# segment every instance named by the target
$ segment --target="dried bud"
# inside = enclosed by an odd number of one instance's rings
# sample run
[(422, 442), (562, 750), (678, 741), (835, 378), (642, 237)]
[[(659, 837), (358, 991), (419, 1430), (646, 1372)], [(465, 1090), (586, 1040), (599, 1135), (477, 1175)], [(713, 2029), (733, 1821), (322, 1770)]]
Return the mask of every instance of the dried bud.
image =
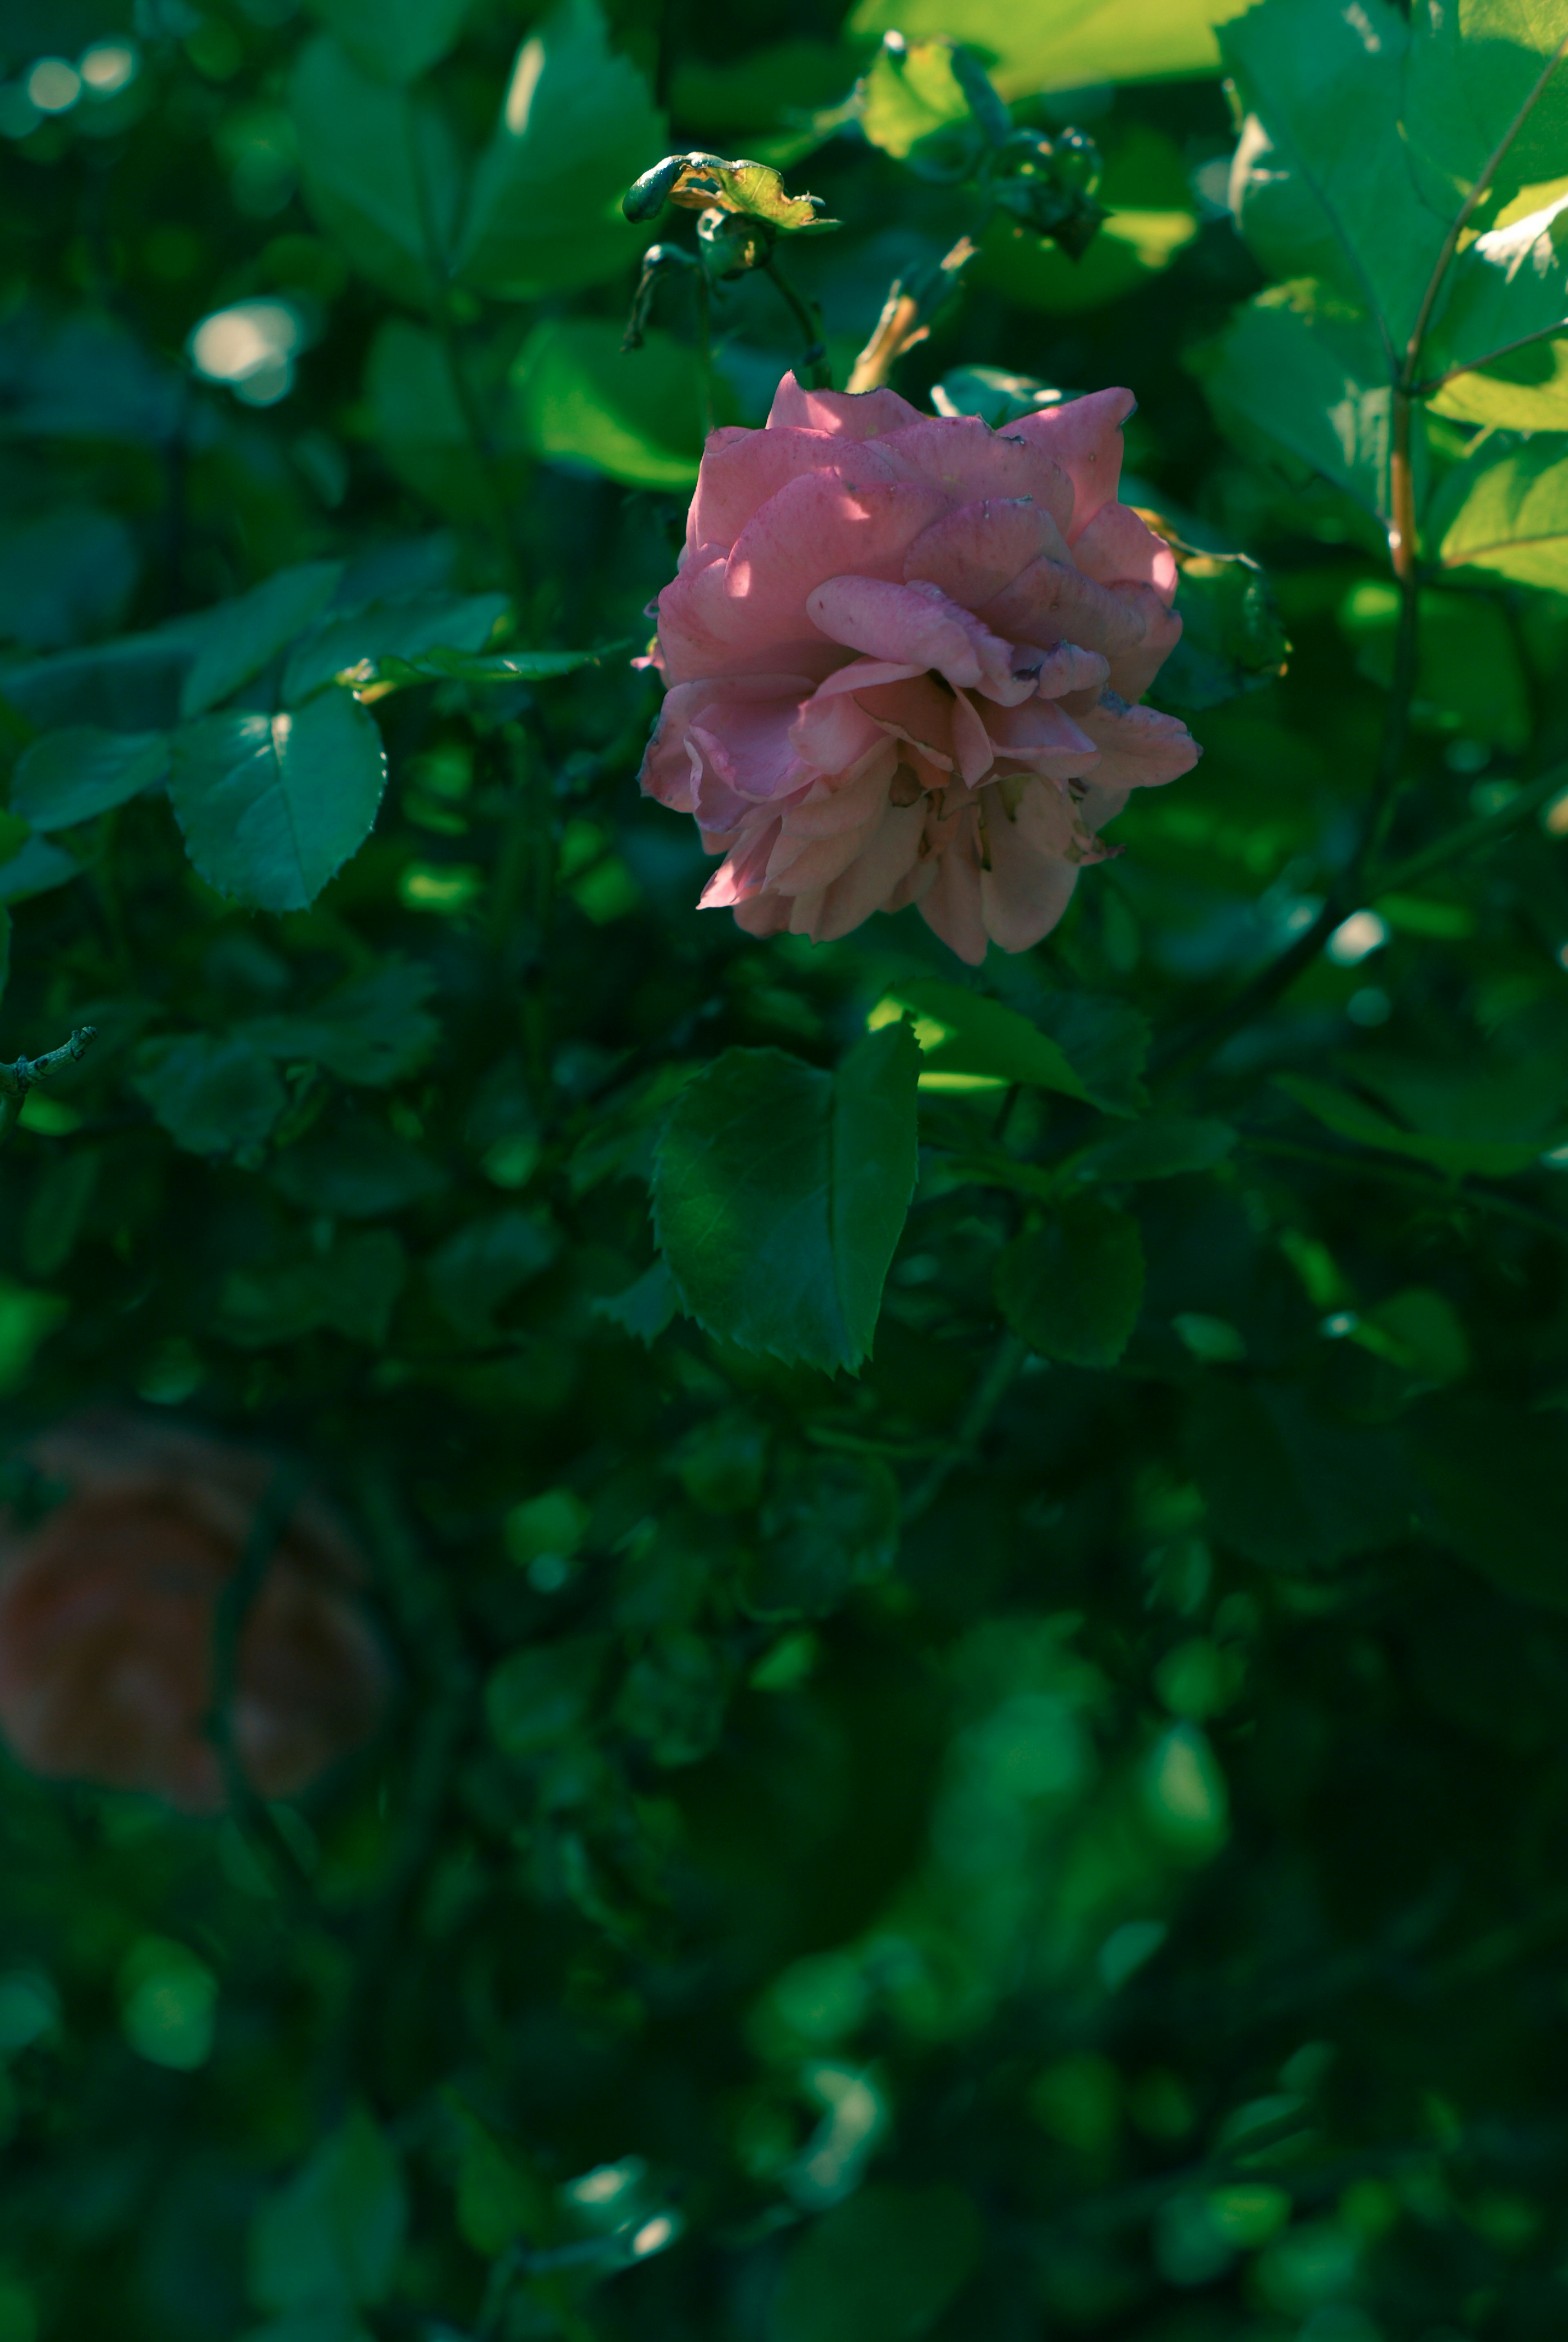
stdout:
[(665, 158), (635, 181), (622, 202), (625, 217), (638, 223), (653, 220), (667, 201), (698, 212), (709, 208), (747, 215), (775, 229), (797, 233), (832, 229), (839, 224), (825, 216), (825, 205), (814, 195), (789, 195), (780, 174), (770, 166), (744, 159), (731, 161), (699, 151)]
[[(16, 1757), (38, 1774), (150, 1791), (187, 1811), (217, 1811), (225, 1802), (222, 1773), (213, 1736), (214, 1639), (219, 1595), (239, 1566), (257, 1507), (277, 1468), (270, 1458), (169, 1426), (107, 1414), (75, 1419), (37, 1439), (28, 1460), (66, 1495), (38, 1526), (25, 1533), (13, 1516), (0, 1529), (0, 1724)], [(239, 1763), (256, 1790), (270, 1797), (297, 1792), (372, 1734), (391, 1691), (391, 1666), (357, 1596), (365, 1575), (360, 1558), (325, 1507), (313, 1498), (297, 1503), (282, 1531), (240, 1634), (230, 1731)]]

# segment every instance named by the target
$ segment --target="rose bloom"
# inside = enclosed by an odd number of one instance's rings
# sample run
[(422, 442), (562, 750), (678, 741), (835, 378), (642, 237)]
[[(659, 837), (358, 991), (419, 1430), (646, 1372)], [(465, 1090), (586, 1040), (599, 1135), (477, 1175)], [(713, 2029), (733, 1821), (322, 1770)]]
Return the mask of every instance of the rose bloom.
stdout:
[[(188, 1812), (216, 1812), (226, 1803), (221, 1764), (211, 1736), (214, 1633), (218, 1596), (243, 1557), (253, 1517), (276, 1468), (270, 1459), (181, 1428), (110, 1414), (75, 1419), (39, 1436), (27, 1456), (49, 1481), (65, 1485), (66, 1497), (30, 1533), (0, 1524), (0, 1727), (15, 1756), (35, 1773), (152, 1792)], [(392, 1688), (388, 1660), (356, 1597), (365, 1574), (359, 1557), (317, 1500), (295, 1505), (241, 1629), (232, 1717), (233, 1746), (248, 1781), (269, 1798), (301, 1789), (373, 1732)]]
[(721, 428), (707, 442), (677, 575), (660, 596), (654, 663), (670, 687), (641, 776), (644, 792), (696, 818), (708, 849), (725, 857), (701, 897), (759, 936), (786, 929), (825, 941), (910, 902), (963, 959), (979, 964), (990, 940), (1014, 953), (1036, 943), (1062, 917), (1082, 865), (1106, 857), (1098, 833), (1136, 787), (1167, 782), (1190, 769), (1201, 752), (1179, 720), (1136, 704), (1180, 636), (1173, 553), (1116, 495), (1130, 391), (1108, 389), (993, 429), (975, 417), (927, 417), (887, 388), (858, 395), (805, 391), (786, 374), (764, 429)]

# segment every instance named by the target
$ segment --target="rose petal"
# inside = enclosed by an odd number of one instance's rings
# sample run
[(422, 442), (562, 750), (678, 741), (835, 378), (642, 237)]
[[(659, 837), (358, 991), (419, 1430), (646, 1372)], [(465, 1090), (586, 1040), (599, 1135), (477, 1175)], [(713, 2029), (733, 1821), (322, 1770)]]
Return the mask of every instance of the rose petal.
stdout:
[(790, 921), (793, 931), (808, 934), (814, 941), (832, 941), (846, 936), (886, 902), (917, 860), (922, 832), (921, 807), (888, 807), (854, 860), (827, 886), (798, 899)]
[(699, 899), (698, 908), (731, 908), (762, 890), (767, 864), (782, 826), (782, 816), (776, 815), (753, 823), (708, 881)]
[(970, 833), (960, 838), (941, 857), (935, 878), (918, 902), (920, 913), (926, 924), (965, 963), (979, 966), (985, 957), (988, 940), (984, 923), (979, 865)]
[(888, 461), (899, 466), (907, 476), (926, 481), (940, 491), (945, 506), (986, 498), (1029, 498), (1064, 533), (1074, 512), (1073, 484), (1051, 452), (1011, 426), (996, 433), (977, 417), (922, 418), (913, 426), (894, 433), (879, 444)]
[(1081, 573), (1106, 586), (1127, 582), (1150, 585), (1167, 607), (1174, 598), (1179, 577), (1175, 557), (1169, 545), (1130, 506), (1115, 501), (1105, 503), (1074, 540), (1073, 557)]
[(1138, 700), (1150, 687), (1160, 669), (1181, 638), (1183, 628), (1181, 615), (1166, 606), (1152, 586), (1122, 584), (1109, 589), (1127, 606), (1139, 612), (1144, 626), (1143, 641), (1111, 662), (1108, 681), (1118, 696), (1129, 701)]
[(891, 749), (856, 782), (832, 791), (819, 783), (788, 811), (766, 869), (766, 886), (794, 895), (829, 886), (868, 845), (880, 824), (890, 813), (888, 788), (894, 759)]
[(1014, 709), (997, 709), (989, 716), (987, 727), (998, 758), (1062, 782), (1083, 777), (1098, 765), (1101, 755), (1093, 738), (1054, 701), (1036, 699)]
[(1123, 455), (1122, 425), (1135, 409), (1136, 400), (1129, 389), (1111, 388), (1035, 412), (1006, 425), (1008, 432), (1024, 439), (1033, 449), (1054, 459), (1068, 475), (1074, 492), (1071, 520), (1061, 521), (1072, 543), (1103, 506), (1116, 495)]
[(1050, 515), (1028, 498), (984, 498), (951, 510), (923, 531), (909, 548), (903, 564), (905, 580), (925, 580), (967, 608), (974, 611), (1010, 584), (1034, 560), (1043, 555), (1065, 560), (1068, 550)]
[(780, 379), (765, 427), (770, 433), (783, 427), (797, 427), (831, 434), (842, 439), (865, 441), (923, 420), (919, 411), (889, 388), (859, 394), (805, 389), (790, 371)]
[(791, 716), (813, 687), (807, 677), (777, 674), (746, 677), (710, 678), (673, 687), (667, 694), (639, 775), (641, 791), (677, 811), (694, 813), (703, 766), (702, 752), (690, 742), (691, 728), (721, 703), (788, 706)]
[(1128, 705), (1108, 691), (1096, 708), (1080, 717), (1082, 728), (1101, 750), (1101, 761), (1094, 775), (1097, 784), (1107, 790), (1164, 785), (1193, 768), (1203, 751), (1178, 718), (1148, 706)]
[(940, 673), (954, 686), (977, 687), (1006, 705), (1032, 695), (1034, 680), (1014, 675), (1013, 645), (992, 634), (974, 615), (928, 583), (895, 584), (863, 574), (831, 576), (806, 596), (806, 613), (825, 636), (872, 657), (898, 661)]
[(1144, 638), (1142, 614), (1101, 584), (1084, 577), (1070, 564), (1042, 558), (1035, 562), (976, 614), (989, 629), (1015, 644), (1054, 648), (1064, 640), (1111, 660), (1134, 647)]
[(1056, 925), (1069, 903), (1080, 866), (1066, 857), (1076, 824), (1074, 810), (1051, 784), (1031, 781), (1010, 816), (1002, 789), (994, 786), (983, 793), (988, 867), (983, 867), (980, 881), (983, 918), (988, 935), (1001, 948), (1014, 953), (1030, 948)]

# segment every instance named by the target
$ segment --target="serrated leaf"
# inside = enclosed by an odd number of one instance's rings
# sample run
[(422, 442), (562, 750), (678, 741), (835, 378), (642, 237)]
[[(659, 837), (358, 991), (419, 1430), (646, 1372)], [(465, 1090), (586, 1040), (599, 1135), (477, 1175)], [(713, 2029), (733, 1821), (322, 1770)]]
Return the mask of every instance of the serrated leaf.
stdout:
[(654, 1187), (655, 1230), (686, 1311), (723, 1341), (823, 1368), (857, 1370), (870, 1350), (884, 1281), (914, 1185), (917, 1046), (902, 1021), (860, 1042), (830, 1075), (775, 1049), (728, 1050), (686, 1086), (670, 1113), (658, 1150)]
[(1290, 648), (1266, 575), (1259, 565), (1244, 555), (1205, 553), (1174, 539), (1157, 515), (1145, 513), (1144, 517), (1173, 544), (1178, 568), (1177, 611), (1183, 621), (1183, 636), (1158, 675), (1152, 693), (1156, 705), (1185, 711), (1210, 708), (1273, 682), (1284, 672)]
[(472, 0), (315, 0), (316, 10), (350, 56), (367, 74), (395, 85), (414, 82), (442, 58), (456, 42)]
[(371, 2116), (357, 2107), (317, 2147), (292, 2180), (257, 2212), (251, 2230), (251, 2290), (260, 2307), (279, 2311), (375, 2303), (384, 2297), (391, 2283), (406, 2222), (406, 2200), (397, 2159)]
[(1144, 1255), (1137, 1221), (1094, 1197), (1070, 1198), (1053, 1208), (1039, 1229), (1016, 1239), (998, 1256), (994, 1282), (995, 1296), (1010, 1326), (1040, 1355), (1083, 1367), (1108, 1369), (1117, 1365), (1136, 1324), (1144, 1289)]
[(370, 834), (385, 785), (385, 757), (375, 723), (347, 693), (333, 689), (290, 715), (216, 715), (185, 726), (175, 736), (169, 792), (192, 863), (217, 892), (256, 907), (278, 913), (305, 908)]
[(1488, 444), (1449, 475), (1430, 517), (1443, 568), (1480, 567), (1523, 584), (1568, 592), (1568, 441), (1558, 435), (1543, 435), (1523, 443)]
[(286, 1104), (286, 1094), (271, 1063), (243, 1036), (195, 1034), (145, 1042), (138, 1053), (132, 1084), (180, 1148), (207, 1157), (244, 1152), (265, 1142)]
[(440, 679), (476, 685), (557, 679), (599, 662), (600, 654), (593, 652), (524, 651), (476, 655), (439, 646), (413, 659), (386, 655), (377, 663), (376, 678), (403, 686)]
[(0, 906), (20, 903), (60, 887), (80, 876), (85, 866), (46, 838), (31, 836), (0, 865)]
[(1568, 149), (1568, 71), (1545, 72), (1568, 33), (1568, 8), (1563, 0), (1417, 0), (1401, 126), (1415, 183), (1437, 211), (1451, 218), (1495, 155), (1505, 131), (1515, 125), (1488, 184), (1489, 207), (1493, 218), (1521, 192), (1561, 174)]
[(1267, 442), (1353, 496), (1368, 511), (1386, 517), (1393, 402), (1378, 344), (1365, 322), (1325, 308), (1309, 285), (1276, 287), (1239, 310), (1219, 342), (1198, 353), (1193, 362), (1220, 422), (1241, 436)]
[(1023, 1082), (1087, 1100), (1090, 1095), (1064, 1049), (1017, 1011), (964, 987), (937, 979), (918, 979), (893, 987), (873, 1011), (867, 1024), (874, 1032), (908, 1013), (921, 1054), (920, 1086), (924, 1089), (957, 1091)]
[(665, 124), (637, 66), (609, 45), (606, 21), (595, 0), (562, 0), (518, 51), (495, 134), (476, 165), (454, 265), (461, 282), (501, 297), (528, 299), (594, 283), (624, 267), (635, 255), (639, 237), (619, 211), (622, 192), (665, 144)]
[(1263, 0), (1223, 26), (1220, 46), (1247, 112), (1231, 178), (1231, 204), (1243, 235), (1272, 276), (1318, 279), (1373, 317), (1383, 345), (1385, 380), (1394, 355), (1402, 357), (1443, 245), (1450, 215), (1422, 200), (1412, 179), (1399, 125), (1411, 35), (1405, 20), (1387, 0)]
[(204, 714), (251, 679), (319, 616), (342, 578), (341, 562), (313, 562), (278, 571), (257, 587), (203, 615), (196, 636), (196, 655), (183, 686), (180, 712), (186, 718)]
[(295, 65), (288, 93), (305, 192), (311, 211), (358, 270), (394, 296), (422, 308), (443, 295), (461, 195), (459, 159), (444, 121), (428, 102), (373, 77), (329, 35), (306, 44)]
[(439, 1037), (440, 1027), (424, 1006), (435, 986), (432, 971), (422, 964), (390, 959), (368, 975), (342, 985), (312, 1008), (251, 1020), (240, 1029), (253, 1046), (277, 1060), (315, 1061), (346, 1083), (381, 1087), (418, 1068)]
[(519, 355), (512, 373), (513, 412), (520, 437), (540, 456), (588, 465), (628, 485), (667, 490), (687, 490), (695, 480), (703, 445), (703, 383), (696, 353), (663, 332), (649, 331), (636, 354), (623, 353), (620, 328), (600, 319), (548, 320), (534, 328)]
[(165, 780), (170, 754), (167, 736), (161, 734), (117, 734), (81, 726), (47, 735), (26, 749), (13, 776), (10, 795), (12, 811), (39, 833), (67, 828), (94, 818)]
[(404, 665), (442, 650), (461, 656), (482, 652), (508, 605), (505, 594), (493, 593), (464, 596), (431, 596), (380, 604), (324, 621), (293, 650), (285, 671), (282, 690), (285, 703), (294, 706), (345, 673), (371, 680), (387, 659)]

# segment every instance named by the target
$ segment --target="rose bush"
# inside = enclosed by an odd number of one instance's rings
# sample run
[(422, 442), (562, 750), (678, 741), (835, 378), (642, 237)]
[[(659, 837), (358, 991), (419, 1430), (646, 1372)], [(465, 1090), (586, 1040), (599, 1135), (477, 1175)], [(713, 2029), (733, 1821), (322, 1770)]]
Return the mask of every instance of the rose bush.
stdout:
[[(37, 1472), (69, 1493), (35, 1529), (0, 1528), (0, 1727), (15, 1756), (36, 1773), (153, 1792), (186, 1811), (216, 1811), (225, 1802), (221, 1767), (211, 1733), (214, 1628), (218, 1595), (240, 1562), (255, 1512), (275, 1468), (269, 1459), (194, 1433), (121, 1416), (81, 1416), (40, 1436), (29, 1456)], [(373, 1732), (391, 1688), (389, 1662), (356, 1596), (365, 1574), (359, 1557), (318, 1500), (297, 1504), (283, 1531), (241, 1632), (232, 1723), (234, 1746), (248, 1779), (267, 1797), (297, 1792)]]
[(787, 929), (825, 941), (910, 902), (963, 959), (980, 963), (990, 940), (1014, 953), (1036, 944), (1061, 918), (1083, 865), (1106, 856), (1098, 834), (1135, 787), (1168, 782), (1190, 769), (1201, 752), (1179, 720), (1137, 704), (1180, 636), (1172, 552), (1116, 495), (1130, 391), (1107, 389), (993, 429), (975, 416), (926, 416), (888, 388), (857, 395), (805, 390), (785, 375), (764, 429), (723, 428), (708, 439), (676, 578), (660, 594), (654, 662), (670, 687), (642, 775), (644, 790), (697, 820), (707, 848), (726, 857), (701, 897), (758, 936)]

